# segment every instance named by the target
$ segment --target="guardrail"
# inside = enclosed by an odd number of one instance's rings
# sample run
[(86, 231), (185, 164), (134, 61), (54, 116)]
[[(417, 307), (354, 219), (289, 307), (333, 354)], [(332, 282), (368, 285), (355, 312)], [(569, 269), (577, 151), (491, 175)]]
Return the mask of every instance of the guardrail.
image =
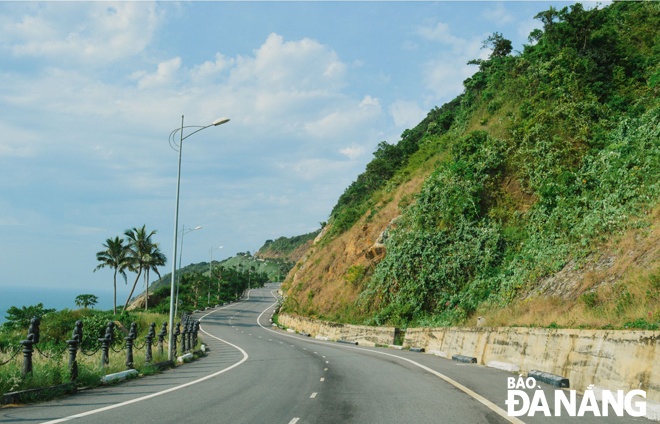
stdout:
[[(159, 354), (163, 353), (164, 346), (168, 345), (167, 334), (167, 322), (163, 322), (159, 334), (155, 333), (156, 324), (152, 322), (141, 346), (137, 344), (137, 324), (133, 322), (121, 348), (117, 350), (112, 345), (116, 345), (115, 334), (115, 322), (111, 321), (107, 323), (104, 336), (97, 339), (101, 344), (95, 351), (85, 352), (82, 348), (84, 335), (82, 321), (76, 321), (72, 333), (71, 339), (64, 341), (65, 346), (61, 351), (47, 355), (39, 349), (41, 318), (35, 317), (31, 319), (26, 339), (19, 342), (22, 347), (17, 348), (10, 358), (0, 364), (2, 366), (11, 363), (21, 351), (23, 355), (22, 373), (24, 377), (33, 372), (33, 355), (35, 351), (44, 358), (49, 359), (60, 357), (67, 349), (69, 354), (68, 363), (68, 369), (71, 380), (75, 382), (78, 377), (78, 362), (77, 357), (79, 352), (86, 356), (94, 356), (101, 350), (100, 366), (104, 367), (109, 364), (110, 349), (117, 354), (125, 350), (125, 365), (127, 369), (134, 369), (134, 351), (140, 351), (144, 349), (145, 363), (151, 363), (153, 359), (152, 349), (157, 346)], [(174, 351), (176, 354), (178, 339), (181, 355), (192, 350), (197, 344), (200, 322), (184, 312), (176, 326), (173, 336)]]

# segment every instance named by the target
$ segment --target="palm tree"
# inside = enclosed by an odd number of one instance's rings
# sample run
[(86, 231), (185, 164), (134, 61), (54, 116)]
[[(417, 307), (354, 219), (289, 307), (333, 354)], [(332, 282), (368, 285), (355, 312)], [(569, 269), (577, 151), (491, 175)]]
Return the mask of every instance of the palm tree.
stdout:
[(130, 270), (137, 273), (132, 289), (125, 303), (123, 310), (124, 312), (126, 310), (131, 299), (138, 281), (144, 270), (149, 267), (150, 257), (149, 255), (152, 251), (152, 246), (155, 244), (151, 242), (151, 237), (156, 234), (155, 230), (147, 234), (146, 225), (141, 228), (133, 228), (124, 232), (124, 233), (128, 240), (128, 255), (130, 259)]
[(160, 279), (161, 277), (157, 268), (159, 266), (164, 266), (167, 260), (165, 255), (160, 251), (158, 243), (154, 243), (149, 246), (149, 252), (146, 259), (145, 264), (145, 278), (146, 290), (145, 307), (145, 311), (149, 310), (148, 309), (149, 283), (149, 277), (150, 271), (154, 271)]
[(103, 245), (106, 249), (95, 254), (98, 262), (102, 262), (94, 269), (94, 272), (102, 268), (109, 267), (114, 269), (114, 306), (113, 313), (116, 314), (116, 296), (117, 292), (116, 283), (116, 278), (118, 273), (122, 276), (127, 284), (127, 276), (125, 270), (129, 268), (131, 262), (127, 255), (128, 251), (127, 245), (124, 245), (124, 239), (120, 239), (118, 235), (113, 239), (109, 237)]

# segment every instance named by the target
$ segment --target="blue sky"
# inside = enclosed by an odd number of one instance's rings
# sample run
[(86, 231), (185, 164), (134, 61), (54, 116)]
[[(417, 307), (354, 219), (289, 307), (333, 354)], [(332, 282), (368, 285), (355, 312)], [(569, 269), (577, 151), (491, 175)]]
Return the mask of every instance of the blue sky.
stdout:
[(171, 257), (177, 155), (167, 145), (167, 137), (185, 113), (186, 125), (202, 125), (226, 115), (232, 122), (194, 135), (184, 146), (181, 194), (180, 224), (205, 227), (187, 236), (183, 264), (208, 260), (209, 247), (225, 246), (213, 259), (228, 257), (239, 251), (255, 251), (267, 239), (310, 232), (325, 220), (340, 194), (363, 170), (377, 144), (383, 140), (395, 142), (403, 130), (417, 124), (432, 107), (441, 105), (461, 92), (463, 80), (476, 69), (465, 62), (489, 53), (480, 49), (481, 41), (496, 30), (513, 41), (515, 49), (521, 49), (530, 31), (539, 26), (532, 16), (550, 6), (548, 2), (287, 2), (103, 3), (99, 2), (0, 3), (0, 170), (0, 264), (4, 272), (0, 285), (79, 287), (83, 290), (111, 286), (112, 271), (93, 272), (95, 256), (105, 239), (142, 224), (158, 231), (155, 239)]

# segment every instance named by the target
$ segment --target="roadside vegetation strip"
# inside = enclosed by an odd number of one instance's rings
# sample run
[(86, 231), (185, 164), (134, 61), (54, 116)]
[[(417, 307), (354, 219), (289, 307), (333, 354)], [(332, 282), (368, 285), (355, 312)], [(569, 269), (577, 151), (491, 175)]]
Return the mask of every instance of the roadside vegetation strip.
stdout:
[[(240, 361), (209, 375), (165, 390), (137, 398), (100, 408), (73, 415), (58, 419), (44, 422), (41, 424), (55, 424), (65, 422), (92, 415), (102, 412), (118, 408), (153, 398), (185, 388), (199, 383), (215, 377), (237, 367), (246, 361), (249, 356), (245, 351), (236, 345), (212, 335), (204, 330), (200, 324), (200, 330), (210, 337), (228, 345), (236, 349), (242, 353), (243, 357)], [(205, 315), (200, 319), (226, 308), (219, 308)]]
[[(492, 402), (482, 396), (445, 375), (410, 359), (389, 353), (376, 350), (366, 349), (363, 347), (346, 345), (341, 347), (393, 357), (405, 361), (414, 365), (438, 377), (467, 394), (478, 401), (491, 410), (510, 422), (516, 424), (524, 424), (524, 422), (517, 418), (508, 416), (507, 412)], [(264, 329), (281, 335), (285, 337), (293, 337), (287, 334), (277, 332), (264, 326), (260, 322), (261, 316), (269, 309), (278, 302), (269, 306), (259, 316), (257, 320), (257, 324)], [(309, 342), (312, 343), (322, 344), (322, 342), (310, 339)], [(271, 294), (276, 300), (277, 298), (271, 290)]]

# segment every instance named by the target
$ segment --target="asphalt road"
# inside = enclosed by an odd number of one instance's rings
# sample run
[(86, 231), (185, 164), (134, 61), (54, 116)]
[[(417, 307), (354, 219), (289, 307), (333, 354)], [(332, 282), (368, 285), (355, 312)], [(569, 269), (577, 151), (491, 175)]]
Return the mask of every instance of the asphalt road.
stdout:
[[(327, 423), (521, 423), (572, 422), (589, 423), (650, 422), (644, 418), (619, 418), (611, 411), (609, 417), (545, 417), (538, 413), (533, 417), (506, 417), (507, 378), (513, 374), (476, 365), (465, 364), (414, 352), (346, 345), (307, 338), (272, 328), (268, 321), (275, 304), (275, 284), (270, 284), (266, 288), (251, 290), (248, 300), (197, 314), (202, 319), (201, 336), (212, 351), (207, 357), (173, 370), (110, 387), (99, 388), (54, 401), (26, 406), (0, 409), (0, 423), (55, 423), (71, 421), (96, 424), (137, 423), (280, 423), (284, 424)], [(546, 392), (550, 409), (554, 410), (553, 387), (539, 384)]]

